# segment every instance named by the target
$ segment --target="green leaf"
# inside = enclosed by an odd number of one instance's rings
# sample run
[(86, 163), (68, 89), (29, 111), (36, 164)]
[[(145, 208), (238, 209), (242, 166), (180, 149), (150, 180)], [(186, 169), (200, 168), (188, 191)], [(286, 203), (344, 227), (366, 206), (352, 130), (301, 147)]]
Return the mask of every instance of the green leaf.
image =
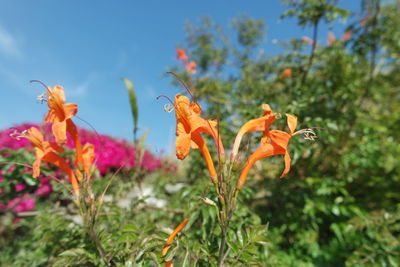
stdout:
[(134, 126), (134, 135), (136, 136), (137, 127), (138, 121), (138, 108), (136, 95), (135, 95), (133, 83), (128, 79), (126, 78), (122, 78), (128, 91), (130, 102)]

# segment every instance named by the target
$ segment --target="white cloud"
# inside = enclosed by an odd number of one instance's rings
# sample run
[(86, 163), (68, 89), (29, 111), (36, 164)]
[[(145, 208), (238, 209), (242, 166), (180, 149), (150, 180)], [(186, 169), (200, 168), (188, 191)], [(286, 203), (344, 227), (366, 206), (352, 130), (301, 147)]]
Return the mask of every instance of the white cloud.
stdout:
[(95, 73), (91, 73), (86, 79), (86, 80), (79, 84), (75, 86), (68, 86), (68, 95), (72, 96), (73, 97), (80, 97), (85, 96), (90, 87), (93, 83), (94, 79), (95, 81), (97, 77), (97, 74)]
[(22, 56), (22, 53), (18, 46), (16, 38), (8, 31), (3, 27), (0, 24), (0, 51), (1, 53), (6, 55), (7, 56), (16, 57), (18, 58)]

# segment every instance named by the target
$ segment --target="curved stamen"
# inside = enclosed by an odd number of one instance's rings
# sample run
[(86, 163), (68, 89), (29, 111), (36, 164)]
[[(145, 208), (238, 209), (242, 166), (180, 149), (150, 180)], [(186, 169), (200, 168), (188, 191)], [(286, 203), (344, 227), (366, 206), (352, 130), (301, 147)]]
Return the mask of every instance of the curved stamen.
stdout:
[(174, 101), (172, 101), (168, 96), (162, 95), (160, 95), (155, 98), (158, 100), (162, 97), (167, 99), (173, 107), (174, 105), (175, 107)]
[[(185, 89), (189, 94), (191, 97), (193, 101), (193, 102), (197, 103), (197, 101), (193, 94), (192, 93), (189, 88), (190, 88), (176, 73), (172, 72), (167, 72), (167, 74), (173, 75)], [(190, 84), (191, 86), (191, 83)]]
[(49, 87), (42, 82), (43, 81), (37, 80), (31, 80), (28, 82), (33, 83), (38, 83), (42, 85), (44, 88), (45, 86), (45, 90), (46, 89)]

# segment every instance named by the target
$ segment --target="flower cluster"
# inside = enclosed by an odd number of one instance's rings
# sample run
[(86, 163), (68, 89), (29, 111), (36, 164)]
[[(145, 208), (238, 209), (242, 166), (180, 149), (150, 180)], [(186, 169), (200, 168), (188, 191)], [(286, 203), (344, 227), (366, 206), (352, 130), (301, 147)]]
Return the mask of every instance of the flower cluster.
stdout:
[[(137, 165), (135, 157), (135, 148), (125, 140), (119, 140), (103, 134), (98, 134), (93, 131), (87, 130), (83, 128), (78, 128), (78, 133), (81, 139), (82, 143), (91, 143), (97, 148), (95, 152), (96, 156), (95, 164), (102, 175), (103, 175), (122, 166), (129, 168), (136, 167)], [(34, 127), (43, 129), (45, 136), (50, 136), (51, 132), (51, 128), (50, 125), (41, 125), (29, 123), (17, 125), (12, 128), (4, 130), (0, 132), (0, 149), (5, 148), (15, 149), (26, 148), (30, 148), (30, 141), (24, 138), (19, 138), (19, 140), (12, 138), (13, 133), (18, 133), (30, 128)], [(153, 171), (161, 168), (165, 169), (162, 165), (160, 159), (152, 155), (149, 151), (145, 151), (141, 165), (141, 167), (147, 171)], [(67, 148), (72, 149), (74, 146), (72, 139), (68, 139), (66, 146)], [(50, 141), (54, 141), (51, 137)]]
[(178, 60), (182, 60), (185, 65), (185, 67), (186, 71), (190, 74), (195, 74), (197, 69), (196, 70), (197, 66), (195, 61), (190, 61), (189, 63), (188, 57), (185, 50), (183, 48), (179, 48), (176, 50), (177, 58)]

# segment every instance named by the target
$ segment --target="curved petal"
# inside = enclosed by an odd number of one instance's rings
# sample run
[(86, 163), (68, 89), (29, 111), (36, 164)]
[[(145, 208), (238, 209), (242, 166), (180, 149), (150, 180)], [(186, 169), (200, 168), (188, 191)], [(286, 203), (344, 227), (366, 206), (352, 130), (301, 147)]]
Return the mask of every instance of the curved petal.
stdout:
[(65, 117), (65, 119), (67, 119), (71, 118), (76, 115), (76, 114), (78, 110), (78, 105), (74, 103), (67, 103), (69, 104), (64, 104), (63, 106)]
[(285, 153), (285, 150), (281, 148), (281, 147), (274, 143), (266, 143), (262, 145), (249, 157), (249, 158), (245, 164), (240, 175), (236, 188), (239, 190), (242, 188), (247, 178), (248, 174), (248, 173), (252, 167), (255, 163), (257, 161), (263, 158), (283, 154)]
[(80, 137), (78, 133), (76, 125), (75, 125), (71, 119), (67, 119), (66, 122), (66, 130), (70, 135), (74, 143), (75, 149), (75, 162), (78, 166), (83, 163), (82, 156), (82, 150), (81, 146)]
[(28, 129), (27, 133), (26, 138), (30, 140), (35, 147), (42, 147), (42, 143), (44, 139), (43, 136), (43, 135), (36, 127), (32, 127)]
[(79, 185), (77, 180), (73, 172), (73, 171), (68, 164), (64, 159), (53, 152), (48, 152), (42, 159), (42, 161), (45, 161), (50, 163), (56, 166), (65, 172), (70, 179), (71, 184), (75, 193), (79, 195)]
[(197, 145), (201, 152), (206, 162), (207, 167), (211, 178), (214, 184), (218, 183), (217, 182), (217, 175), (212, 159), (206, 144), (200, 134), (196, 133), (193, 133), (192, 135), (192, 139), (195, 144)]
[(275, 116), (271, 113), (267, 113), (266, 115), (259, 118), (250, 120), (243, 125), (236, 136), (232, 150), (232, 158), (234, 158), (237, 156), (241, 141), (244, 135), (248, 133), (248, 132), (257, 131), (268, 131), (269, 128), (275, 120)]
[(94, 145), (89, 143), (86, 143), (83, 148), (82, 153), (83, 164), (85, 175), (86, 173), (86, 177), (89, 177), (91, 168), (93, 163), (95, 159), (95, 156)]
[(291, 135), (286, 132), (281, 131), (277, 130), (272, 130), (270, 131), (269, 132), (269, 136), (273, 143), (275, 143), (282, 148), (286, 150), (290, 139), (291, 137)]
[(287, 150), (285, 153), (284, 159), (285, 163), (285, 167), (283, 172), (280, 177), (280, 178), (284, 178), (288, 173), (290, 170), (291, 159), (289, 154)]
[(170, 235), (166, 241), (167, 246), (168, 245), (171, 244), (174, 239), (179, 232), (185, 227), (189, 220), (189, 218), (185, 218), (174, 230)]
[(52, 125), (52, 130), (53, 134), (55, 137), (57, 144), (62, 145), (63, 145), (67, 142), (66, 129), (66, 121), (62, 121), (58, 122), (54, 122)]
[(289, 129), (288, 133), (292, 135), (295, 131), (297, 126), (297, 116), (292, 115), (290, 114), (286, 114), (287, 118), (287, 122)]
[(211, 135), (218, 147), (218, 151), (220, 154), (224, 154), (224, 149), (221, 138), (220, 137), (218, 131), (216, 127), (217, 125), (217, 121), (213, 120), (208, 120), (204, 119), (199, 116), (190, 116), (189, 118), (189, 122), (191, 126), (191, 129), (192, 133), (207, 133)]
[(182, 160), (186, 158), (190, 150), (191, 145), (191, 141), (190, 134), (182, 133), (176, 137), (176, 155), (178, 159)]

